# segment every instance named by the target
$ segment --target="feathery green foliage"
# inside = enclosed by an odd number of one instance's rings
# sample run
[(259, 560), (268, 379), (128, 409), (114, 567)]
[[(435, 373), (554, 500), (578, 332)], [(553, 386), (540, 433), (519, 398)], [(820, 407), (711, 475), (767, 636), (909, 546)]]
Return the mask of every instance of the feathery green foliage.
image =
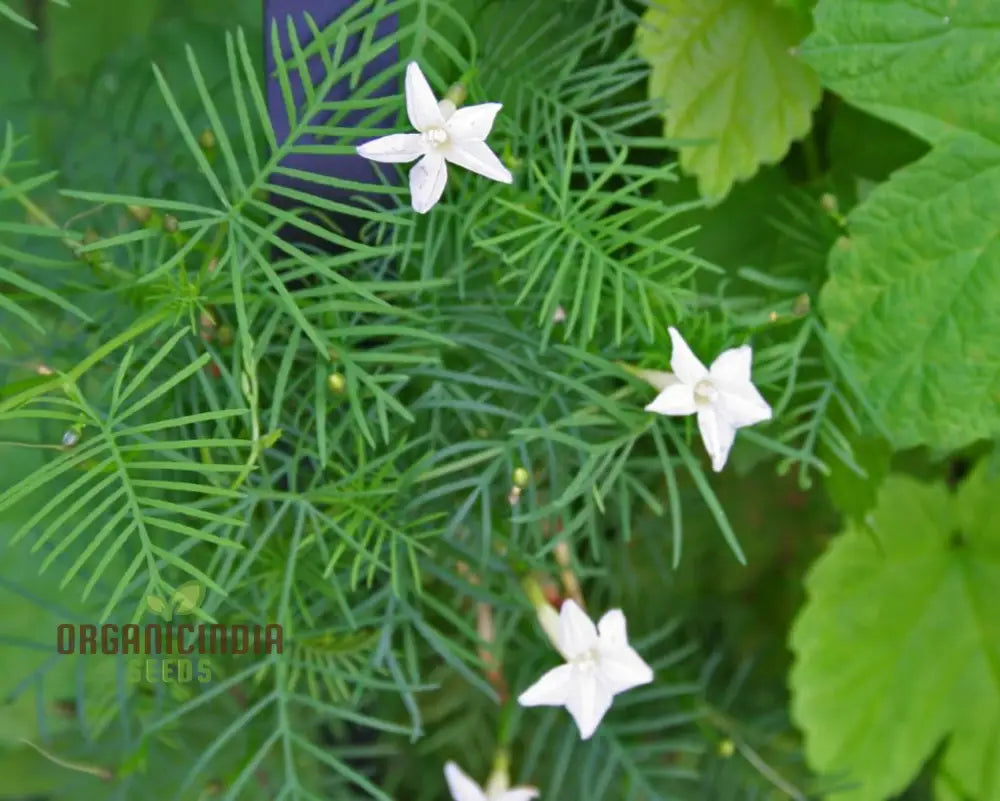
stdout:
[[(4, 17), (15, 24), (31, 30), (37, 30), (37, 25), (28, 18), (17, 11), (11, 6), (9, 2), (0, 2), (0, 17)], [(69, 6), (68, 0), (50, 0), (56, 4), (65, 7)]]
[[(871, 753), (834, 761), (815, 737), (833, 714), (794, 699), (805, 748), (786, 710), (784, 635), (802, 601), (798, 580), (837, 523), (822, 488), (853, 523), (816, 570), (866, 533), (866, 516), (900, 480), (884, 478), (891, 448), (925, 441), (985, 454), (997, 432), (991, 402), (958, 363), (941, 382), (984, 411), (962, 436), (914, 437), (911, 432), (954, 432), (953, 420), (934, 406), (889, 404), (869, 353), (859, 355), (834, 302), (839, 288), (886, 268), (883, 251), (917, 253), (925, 238), (860, 241), (855, 229), (896, 202), (899, 185), (943, 156), (945, 145), (872, 190), (921, 146), (827, 100), (810, 124), (821, 79), (840, 92), (835, 49), (802, 63), (782, 53), (769, 80), (750, 55), (722, 63), (710, 47), (689, 69), (705, 79), (690, 97), (683, 69), (665, 76), (638, 30), (685, 4), (610, 0), (360, 0), (332, 25), (280, 18), (265, 30), (226, 23), (223, 1), (140, 8), (73, 68), (54, 17), (64, 10), (31, 4), (39, 38), (10, 24), (0, 34), (32, 76), (0, 111), (0, 599), (16, 624), (0, 626), (7, 704), (0, 706), (0, 794), (53, 799), (430, 799), (446, 797), (440, 768), (449, 758), (484, 780), (499, 751), (510, 757), (510, 778), (553, 799), (811, 798), (866, 778)], [(406, 126), (404, 97), (374, 94), (418, 60), (439, 96), (461, 80), (471, 102), (503, 102), (489, 142), (516, 177), (510, 187), (453, 169), (441, 203), (417, 216), (395, 165), (378, 165), (384, 179), (368, 186), (288, 166), (291, 156), (353, 154), (357, 144)], [(522, 709), (515, 697), (557, 662), (523, 587), (533, 581), (560, 599), (581, 591), (591, 613), (624, 608), (631, 643), (655, 670), (655, 682), (620, 695), (593, 739), (584, 742), (564, 709)], [(669, 369), (668, 325), (676, 325), (702, 360), (743, 344), (753, 345), (753, 381), (774, 409), (773, 421), (740, 431), (724, 474), (712, 473), (694, 419), (644, 412), (657, 392), (636, 371)], [(56, 625), (161, 623), (169, 600), (171, 625), (281, 626), (282, 652), (145, 656), (56, 654)], [(715, 23), (761, 12), (768, 54), (806, 32), (811, 3), (731, 0), (714, 4)], [(854, 126), (858, 116), (892, 144), (862, 168), (833, 157), (844, 140), (824, 133)], [(727, 110), (664, 136), (664, 102)], [(361, 69), (392, 44), (374, 31), (395, 14), (400, 62), (373, 76)], [(928, 453), (899, 454), (893, 471), (942, 472)], [(910, 750), (891, 787), (903, 787), (937, 741)], [(261, 37), (292, 46), (268, 76), (259, 53)], [(950, 227), (957, 252), (981, 245), (969, 220)], [(975, 759), (960, 744), (938, 786)], [(934, 728), (980, 736), (992, 718)], [(341, 199), (288, 187), (288, 179), (306, 179)], [(796, 631), (807, 631), (823, 594), (810, 598)], [(732, 82), (763, 87), (750, 98), (726, 95)], [(281, 87), (282, 109), (267, 108), (267, 80)], [(986, 786), (958, 777), (942, 794)], [(281, 139), (271, 118), (283, 111), (291, 132)], [(330, 102), (330, 89), (345, 81), (351, 97)], [(79, 0), (70, 11), (102, 19)], [(987, 519), (975, 503), (957, 514)], [(837, 18), (821, 1), (816, 20)], [(722, 144), (689, 141), (721, 133)]]

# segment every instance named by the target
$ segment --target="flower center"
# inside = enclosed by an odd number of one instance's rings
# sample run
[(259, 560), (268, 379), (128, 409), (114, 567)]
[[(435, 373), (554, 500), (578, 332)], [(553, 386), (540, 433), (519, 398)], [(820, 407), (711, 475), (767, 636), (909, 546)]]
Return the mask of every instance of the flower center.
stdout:
[(589, 672), (597, 669), (598, 659), (598, 654), (595, 648), (581, 654), (573, 659), (574, 666), (584, 671)]
[(433, 147), (437, 147), (447, 142), (448, 140), (448, 134), (443, 128), (430, 128), (422, 133), (422, 137), (425, 143)]
[(693, 390), (695, 401), (697, 405), (707, 405), (713, 403), (717, 397), (718, 392), (709, 379), (701, 379), (695, 386)]

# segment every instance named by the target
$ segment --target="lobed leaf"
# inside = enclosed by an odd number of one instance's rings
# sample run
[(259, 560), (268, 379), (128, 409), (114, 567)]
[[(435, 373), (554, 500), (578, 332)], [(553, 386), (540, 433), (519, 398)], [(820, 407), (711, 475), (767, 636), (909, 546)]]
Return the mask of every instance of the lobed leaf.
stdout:
[(821, 308), (843, 355), (901, 448), (922, 444), (951, 449), (1000, 432), (1000, 286), (1000, 150), (1000, 145), (968, 134), (940, 145), (918, 162), (895, 173), (888, 182), (878, 187), (848, 218), (849, 236), (832, 249), (829, 259), (830, 278), (821, 295)]
[(717, 202), (726, 196), (734, 183), (751, 177), (763, 165), (782, 160), (793, 141), (805, 135), (811, 127), (811, 113), (822, 96), (819, 81), (813, 71), (790, 52), (808, 30), (802, 16), (764, 0), (653, 0), (635, 33), (639, 52), (651, 65), (649, 95), (663, 103), (666, 137), (680, 141), (680, 163), (685, 172), (697, 176), (701, 196)]
[(946, 742), (937, 780), (945, 798), (1000, 799), (996, 768), (1000, 761), (995, 722), (1000, 719), (1000, 600), (994, 590), (1000, 582), (1000, 530), (992, 523), (1000, 512), (997, 502), (999, 485), (984, 462), (952, 496), (944, 486), (924, 484), (904, 476), (890, 476), (882, 486), (877, 505), (865, 523), (853, 522), (811, 569), (806, 583), (808, 599), (791, 632), (790, 645), (796, 657), (790, 678), (793, 716), (806, 733), (806, 751), (813, 768), (830, 773), (845, 772), (856, 785), (836, 796), (847, 801), (877, 801), (903, 791), (935, 748)]

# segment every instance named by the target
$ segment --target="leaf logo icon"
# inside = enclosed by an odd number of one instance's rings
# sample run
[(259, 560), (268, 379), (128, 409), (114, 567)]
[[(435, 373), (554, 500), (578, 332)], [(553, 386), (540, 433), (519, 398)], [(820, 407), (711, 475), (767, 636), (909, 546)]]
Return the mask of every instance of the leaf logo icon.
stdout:
[(162, 617), (167, 621), (171, 621), (174, 614), (191, 614), (198, 606), (204, 595), (204, 591), (201, 585), (194, 580), (183, 585), (174, 591), (172, 598), (169, 603), (156, 595), (147, 595), (146, 602), (152, 612)]
[(171, 612), (167, 605), (159, 596), (154, 595), (150, 595), (145, 599), (151, 611), (169, 621), (171, 618)]
[(190, 614), (195, 610), (202, 599), (204, 592), (200, 584), (196, 580), (183, 585), (174, 592), (173, 600), (175, 605), (174, 609), (177, 614)]

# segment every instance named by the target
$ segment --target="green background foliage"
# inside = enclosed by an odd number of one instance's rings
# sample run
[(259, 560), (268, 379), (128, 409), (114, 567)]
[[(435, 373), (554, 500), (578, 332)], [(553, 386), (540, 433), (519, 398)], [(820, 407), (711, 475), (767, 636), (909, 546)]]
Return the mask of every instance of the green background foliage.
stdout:
[[(4, 2), (0, 13), (0, 211), (0, 698), (0, 799), (442, 799), (446, 759), (485, 780), (498, 747), (509, 752), (512, 782), (537, 785), (546, 799), (880, 799), (989, 801), (1000, 796), (997, 490), (1000, 429), (997, 53), (996, 4), (859, 0), (557, 0), (367, 0), (296, 46), (274, 74), (285, 85), (309, 57), (324, 67), (300, 104), (284, 93), (292, 135), (279, 144), (263, 102), (261, 5), (241, 0)], [(505, 104), (488, 141), (516, 176), (510, 187), (453, 169), (442, 202), (426, 217), (411, 212), (405, 183), (378, 182), (370, 200), (332, 201), (282, 186), (284, 156), (349, 153), (388, 123), (406, 130), (403, 97), (370, 98), (386, 75), (356, 83), (350, 100), (330, 105), (324, 95), (377, 53), (374, 26), (395, 11), (402, 62), (418, 60), (439, 95), (465, 75), (470, 101)], [(582, 742), (564, 709), (521, 709), (510, 700), (556, 663), (521, 584), (529, 576), (565, 597), (567, 569), (579, 582), (591, 613), (623, 607), (632, 643), (656, 671), (655, 683), (620, 695), (593, 740)], [(624, 366), (669, 370), (668, 325), (676, 325), (701, 358), (751, 343), (754, 381), (775, 411), (772, 422), (740, 431), (725, 471), (712, 473), (692, 418), (657, 418), (642, 411), (655, 391)], [(284, 627), (284, 653), (208, 657), (208, 683), (162, 681), (169, 654), (144, 674), (126, 657), (57, 655), (54, 630), (60, 622), (162, 622), (167, 605), (185, 620)], [(332, 174), (308, 176), (329, 189), (356, 189)]]

